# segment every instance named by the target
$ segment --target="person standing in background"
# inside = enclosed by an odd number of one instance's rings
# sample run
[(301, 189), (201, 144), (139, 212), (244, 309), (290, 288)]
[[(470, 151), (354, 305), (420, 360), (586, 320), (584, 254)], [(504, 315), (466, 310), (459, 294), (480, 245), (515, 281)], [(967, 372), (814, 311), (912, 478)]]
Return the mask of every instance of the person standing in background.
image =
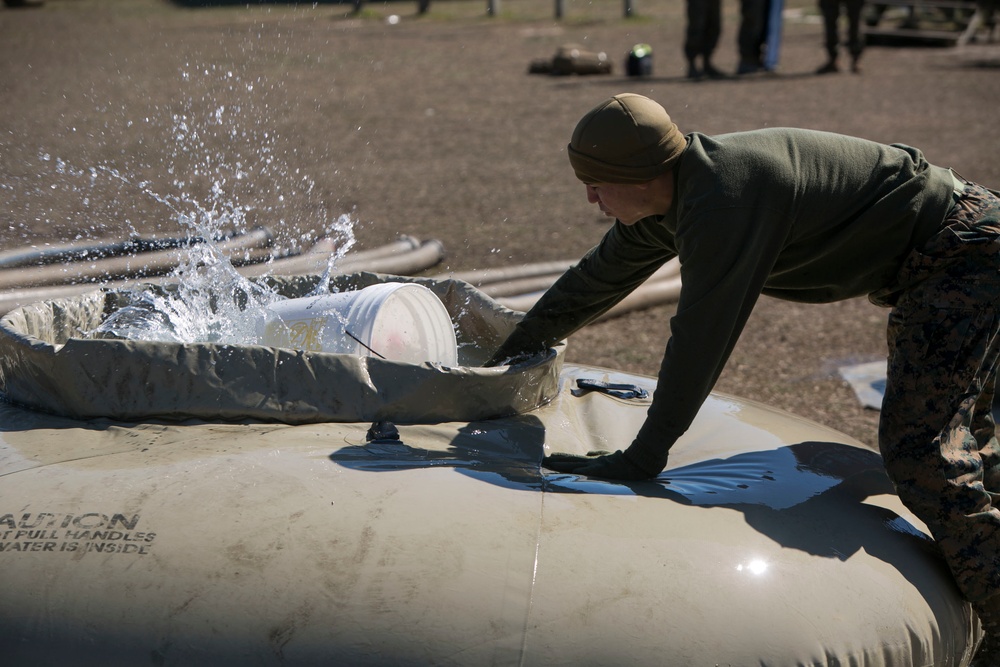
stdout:
[(861, 15), (865, 0), (819, 0), (819, 7), (823, 17), (825, 33), (825, 46), (828, 58), (827, 62), (816, 70), (816, 74), (826, 74), (839, 72), (838, 57), (840, 43), (839, 30), (839, 21), (842, 5), (845, 10), (848, 20), (847, 41), (847, 48), (851, 57), (851, 72), (860, 73), (860, 66), (859, 62), (864, 48), (864, 44), (860, 29)]
[(766, 41), (768, 14), (768, 0), (741, 0), (741, 22), (738, 35), (739, 64), (736, 73), (740, 75), (756, 73), (764, 69), (763, 55)]
[(768, 0), (765, 40), (766, 48), (763, 63), (764, 71), (772, 72), (776, 69), (780, 55), (780, 48), (783, 25), (783, 18), (784, 0)]
[[(721, 31), (721, 0), (687, 0), (687, 27), (684, 45), (684, 50), (688, 65), (687, 78), (698, 79), (704, 76), (711, 78), (720, 78), (724, 75), (712, 65), (711, 59), (718, 42)], [(699, 57), (701, 61), (701, 67), (697, 66)]]

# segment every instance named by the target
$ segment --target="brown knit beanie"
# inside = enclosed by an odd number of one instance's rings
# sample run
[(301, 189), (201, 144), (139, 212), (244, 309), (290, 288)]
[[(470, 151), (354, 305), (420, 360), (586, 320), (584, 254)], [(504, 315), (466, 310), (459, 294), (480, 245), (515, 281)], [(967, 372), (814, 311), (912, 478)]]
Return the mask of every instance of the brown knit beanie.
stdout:
[(673, 168), (686, 146), (686, 139), (661, 105), (646, 97), (636, 94), (619, 94), (600, 104), (585, 115), (576, 126), (568, 150), (570, 162), (578, 178), (585, 183), (641, 183), (649, 181)]

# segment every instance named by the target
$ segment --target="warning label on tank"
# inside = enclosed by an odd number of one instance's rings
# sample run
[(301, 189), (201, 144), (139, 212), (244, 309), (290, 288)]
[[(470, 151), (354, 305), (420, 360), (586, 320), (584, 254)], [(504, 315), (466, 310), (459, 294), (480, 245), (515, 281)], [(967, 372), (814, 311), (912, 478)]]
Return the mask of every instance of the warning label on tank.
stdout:
[(71, 552), (79, 555), (90, 553), (145, 555), (151, 552), (157, 534), (142, 529), (139, 514), (107, 514), (94, 512), (77, 514), (39, 512), (33, 513), (0, 514), (0, 554), (32, 552)]

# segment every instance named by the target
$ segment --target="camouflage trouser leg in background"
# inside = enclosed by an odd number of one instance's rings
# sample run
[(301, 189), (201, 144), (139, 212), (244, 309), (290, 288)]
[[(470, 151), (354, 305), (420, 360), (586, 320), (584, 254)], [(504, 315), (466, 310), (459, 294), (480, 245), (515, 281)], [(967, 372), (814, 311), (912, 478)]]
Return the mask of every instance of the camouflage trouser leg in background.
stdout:
[(996, 621), (1000, 625), (1000, 453), (991, 412), (1000, 356), (1000, 199), (981, 187), (969, 185), (943, 230), (907, 259), (900, 278), (906, 289), (890, 314), (888, 331), (889, 359), (886, 391), (881, 414), (879, 441), (886, 468), (903, 503), (926, 524), (940, 546), (963, 595), (979, 609), (996, 607)]

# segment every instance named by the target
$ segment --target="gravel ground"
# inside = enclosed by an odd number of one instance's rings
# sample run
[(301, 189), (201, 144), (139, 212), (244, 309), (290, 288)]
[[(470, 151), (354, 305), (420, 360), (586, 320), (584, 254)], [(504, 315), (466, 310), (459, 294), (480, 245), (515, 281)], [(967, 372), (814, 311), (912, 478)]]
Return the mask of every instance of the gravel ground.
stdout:
[[(865, 52), (862, 74), (812, 75), (824, 58), (815, 3), (787, 1), (781, 63), (776, 74), (694, 82), (685, 79), (681, 45), (684, 22), (681, 0), (634, 0), (635, 16), (624, 20), (619, 1), (568, 2), (564, 19), (553, 20), (551, 2), (503, 0), (499, 17), (487, 17), (485, 2), (434, 0), (428, 15), (417, 16), (417, 2), (369, 2), (358, 16), (347, 3), (286, 3), (192, 7), (160, 0), (47, 0), (41, 7), (0, 10), (0, 196), (4, 201), (0, 233), (2, 248), (138, 232), (183, 233), (178, 214), (199, 210), (245, 217), (247, 224), (268, 224), (289, 243), (312, 238), (348, 220), (360, 248), (374, 247), (404, 234), (443, 240), (449, 255), (429, 273), (578, 257), (599, 239), (607, 225), (567, 166), (564, 146), (577, 119), (601, 99), (618, 92), (641, 92), (662, 101), (683, 130), (718, 133), (770, 126), (810, 127), (922, 147), (929, 159), (993, 187), (1000, 186), (1000, 135), (998, 129), (1000, 46), (978, 42), (961, 48), (874, 45)], [(837, 373), (838, 366), (883, 358), (886, 312), (859, 300), (817, 307), (762, 299), (717, 389), (754, 399), (839, 429), (873, 445), (878, 413), (864, 409)], [(655, 375), (669, 331), (670, 305), (589, 327), (570, 340), (569, 360)], [(571, 42), (609, 55), (615, 69), (609, 76), (561, 77), (528, 74), (528, 65)], [(629, 47), (642, 41), (654, 46), (653, 76), (639, 79), (625, 77), (622, 64)], [(734, 71), (738, 5), (729, 1), (716, 65)]]

